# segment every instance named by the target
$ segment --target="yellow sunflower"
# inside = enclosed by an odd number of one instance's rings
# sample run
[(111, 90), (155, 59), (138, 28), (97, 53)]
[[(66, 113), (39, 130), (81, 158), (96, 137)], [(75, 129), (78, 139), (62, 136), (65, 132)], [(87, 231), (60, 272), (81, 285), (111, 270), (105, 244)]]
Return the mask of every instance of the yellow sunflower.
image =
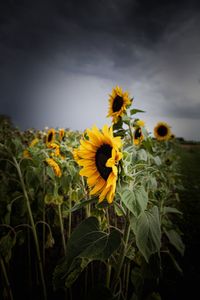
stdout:
[(46, 146), (49, 146), (47, 147), (54, 150), (51, 154), (51, 156), (60, 156), (60, 146), (54, 142), (52, 143), (50, 143)]
[(165, 141), (170, 139), (171, 134), (171, 130), (168, 124), (164, 122), (158, 122), (156, 126), (154, 128), (154, 134), (155, 138), (159, 141)]
[(143, 141), (144, 137), (142, 133), (142, 131), (141, 127), (137, 127), (134, 132), (134, 144), (137, 145), (138, 145)]
[(112, 93), (109, 98), (109, 109), (107, 117), (112, 117), (113, 119), (113, 123), (117, 123), (119, 119), (119, 117), (123, 116), (124, 112), (125, 113), (127, 106), (131, 104), (131, 100), (129, 96), (128, 92), (123, 92), (121, 88), (122, 87), (116, 86), (112, 91)]
[(47, 158), (46, 161), (48, 165), (52, 168), (54, 172), (57, 177), (61, 177), (62, 173), (60, 168), (58, 164), (57, 165), (56, 161), (51, 158)]
[(46, 144), (48, 144), (54, 142), (55, 138), (55, 135), (56, 133), (54, 128), (52, 128), (48, 130), (46, 138)]
[(81, 146), (73, 152), (75, 160), (79, 165), (83, 167), (80, 171), (80, 175), (87, 177), (87, 182), (90, 189), (90, 195), (99, 195), (99, 202), (102, 202), (106, 197), (108, 203), (112, 203), (115, 194), (116, 184), (118, 172), (117, 164), (122, 157), (122, 153), (120, 151), (121, 146), (122, 146), (120, 137), (114, 137), (113, 134), (112, 127), (110, 128), (106, 125), (104, 125), (101, 132), (95, 125), (92, 129), (87, 129), (87, 133), (88, 139), (84, 138), (80, 140)]
[(59, 140), (62, 141), (64, 137), (65, 133), (65, 131), (62, 127), (60, 130), (59, 128)]

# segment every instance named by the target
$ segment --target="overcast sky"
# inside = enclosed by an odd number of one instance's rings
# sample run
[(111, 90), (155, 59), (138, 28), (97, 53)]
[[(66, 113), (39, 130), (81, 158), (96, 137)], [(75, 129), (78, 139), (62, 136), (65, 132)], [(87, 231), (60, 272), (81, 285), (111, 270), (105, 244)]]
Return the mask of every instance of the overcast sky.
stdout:
[(147, 128), (151, 132), (158, 121), (164, 121), (169, 123), (175, 135), (187, 139), (200, 140), (200, 1), (196, 0), (181, 1), (175, 0), (79, 0), (0, 0), (0, 114), (8, 114), (12, 119), (15, 125), (22, 129), (33, 128), (42, 129), (46, 126), (51, 127), (63, 127), (82, 130), (95, 124), (99, 127), (106, 123), (111, 124), (111, 120), (106, 117), (108, 110), (108, 99), (113, 87), (117, 85), (130, 92), (130, 97), (134, 97), (133, 108), (143, 109), (147, 113), (135, 115), (145, 120)]

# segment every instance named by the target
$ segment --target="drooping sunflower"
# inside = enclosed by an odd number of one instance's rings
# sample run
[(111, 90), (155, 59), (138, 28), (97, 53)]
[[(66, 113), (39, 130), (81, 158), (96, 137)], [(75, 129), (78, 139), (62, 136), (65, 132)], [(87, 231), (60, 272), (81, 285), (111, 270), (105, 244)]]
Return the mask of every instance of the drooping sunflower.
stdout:
[(53, 153), (52, 151), (51, 156), (60, 156), (60, 147), (57, 143), (53, 142), (54, 143), (50, 143), (46, 146), (50, 149), (53, 149)]
[(154, 128), (154, 134), (155, 138), (159, 141), (165, 141), (170, 139), (171, 134), (171, 130), (169, 126), (166, 122), (158, 122), (156, 126)]
[(59, 129), (59, 140), (62, 141), (64, 137), (65, 133), (65, 132), (64, 128), (60, 128), (62, 129)]
[(50, 143), (54, 142), (55, 138), (56, 132), (54, 128), (52, 128), (48, 130), (46, 138), (46, 144), (48, 145)]
[(109, 109), (107, 117), (111, 117), (113, 118), (112, 122), (115, 123), (117, 123), (119, 119), (119, 117), (123, 116), (124, 112), (125, 113), (127, 106), (129, 106), (131, 104), (131, 100), (129, 96), (128, 92), (123, 92), (121, 88), (122, 87), (116, 86), (112, 91), (112, 93), (109, 98)]
[(144, 137), (142, 132), (142, 128), (140, 127), (144, 127), (145, 123), (143, 120), (137, 120), (136, 123), (135, 127), (134, 125), (135, 128), (133, 141), (135, 145), (138, 145), (143, 141)]
[(134, 132), (134, 144), (137, 145), (138, 145), (143, 141), (144, 137), (142, 133), (142, 131), (141, 127), (137, 127)]
[(56, 161), (51, 158), (47, 158), (46, 161), (48, 165), (52, 168), (54, 172), (57, 177), (61, 177), (62, 173), (60, 168)]
[(107, 199), (108, 203), (112, 203), (115, 193), (118, 171), (117, 165), (122, 156), (120, 149), (122, 145), (120, 137), (114, 137), (113, 134), (112, 127), (110, 128), (106, 125), (104, 125), (101, 132), (96, 126), (94, 126), (86, 131), (88, 138), (82, 138), (80, 147), (74, 151), (74, 157), (76, 161), (79, 165), (83, 167), (80, 171), (80, 175), (87, 177), (87, 182), (90, 189), (90, 195), (99, 195), (99, 202), (101, 202), (105, 199)]

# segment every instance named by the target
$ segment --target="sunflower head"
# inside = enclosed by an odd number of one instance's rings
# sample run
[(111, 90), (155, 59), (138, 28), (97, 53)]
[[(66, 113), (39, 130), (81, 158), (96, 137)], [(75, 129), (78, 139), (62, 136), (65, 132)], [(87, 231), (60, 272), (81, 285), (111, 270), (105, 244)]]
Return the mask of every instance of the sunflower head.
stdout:
[(65, 132), (64, 128), (60, 128), (62, 129), (59, 129), (59, 140), (62, 141), (64, 137), (65, 133)]
[(171, 130), (168, 124), (164, 122), (159, 122), (154, 128), (154, 134), (155, 138), (159, 141), (165, 141), (170, 139), (171, 134)]
[(117, 123), (120, 117), (122, 117), (126, 110), (127, 106), (131, 105), (131, 100), (129, 96), (128, 92), (123, 92), (121, 88), (122, 87), (116, 86), (112, 91), (112, 93), (109, 98), (109, 109), (107, 117), (112, 117), (113, 119), (113, 123)]
[(53, 169), (54, 173), (57, 177), (61, 177), (62, 173), (62, 172), (59, 166), (56, 161), (51, 158), (47, 158), (46, 161), (47, 164)]
[(46, 144), (48, 145), (50, 143), (54, 142), (55, 138), (55, 135), (56, 133), (54, 128), (52, 128), (48, 130), (46, 138)]
[(142, 131), (141, 127), (137, 127), (134, 132), (134, 144), (137, 145), (138, 145), (143, 141), (144, 137), (142, 133)]
[(40, 139), (36, 138), (32, 140), (29, 146), (30, 147), (34, 147), (37, 143), (38, 145), (39, 140)]
[(83, 137), (80, 142), (80, 147), (73, 152), (76, 162), (82, 167), (83, 167), (80, 171), (80, 175), (87, 177), (87, 182), (90, 189), (90, 195), (95, 195), (93, 194), (99, 195), (99, 202), (101, 202), (106, 198), (108, 202), (112, 204), (115, 193), (117, 178), (118, 170), (117, 165), (119, 161), (122, 157), (122, 153), (120, 151), (121, 146), (122, 146), (120, 137), (114, 137), (113, 134), (112, 127), (110, 128), (105, 124), (101, 131), (95, 126), (91, 129), (87, 129), (87, 137)]

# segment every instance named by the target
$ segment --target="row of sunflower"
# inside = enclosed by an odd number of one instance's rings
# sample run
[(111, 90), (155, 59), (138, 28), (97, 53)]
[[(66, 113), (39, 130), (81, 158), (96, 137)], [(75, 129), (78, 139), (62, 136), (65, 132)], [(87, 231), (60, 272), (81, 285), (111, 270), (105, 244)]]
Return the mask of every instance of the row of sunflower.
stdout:
[[(1, 121), (0, 134), (0, 145), (2, 159), (0, 163), (2, 185), (0, 189), (1, 198), (0, 207), (0, 253), (2, 276), (2, 296), (12, 299), (17, 296), (50, 299), (58, 297), (62, 299), (89, 299), (93, 298), (114, 299), (147, 299), (151, 298), (161, 299), (163, 291), (159, 288), (165, 284), (165, 264), (167, 260), (181, 274), (180, 257), (185, 253), (180, 231), (172, 217), (181, 218), (182, 214), (177, 208), (179, 190), (182, 186), (177, 169), (178, 162), (176, 152), (177, 143), (167, 123), (161, 122), (154, 127), (154, 138), (147, 130), (143, 121), (134, 116), (142, 111), (131, 107), (134, 100), (117, 85), (109, 97), (109, 108), (107, 117), (112, 117), (112, 126), (104, 125), (101, 130), (95, 126), (82, 132), (67, 129), (31, 130), (21, 132), (5, 119)], [(35, 263), (37, 268), (37, 276), (35, 276)], [(18, 274), (20, 268), (20, 281)]]

